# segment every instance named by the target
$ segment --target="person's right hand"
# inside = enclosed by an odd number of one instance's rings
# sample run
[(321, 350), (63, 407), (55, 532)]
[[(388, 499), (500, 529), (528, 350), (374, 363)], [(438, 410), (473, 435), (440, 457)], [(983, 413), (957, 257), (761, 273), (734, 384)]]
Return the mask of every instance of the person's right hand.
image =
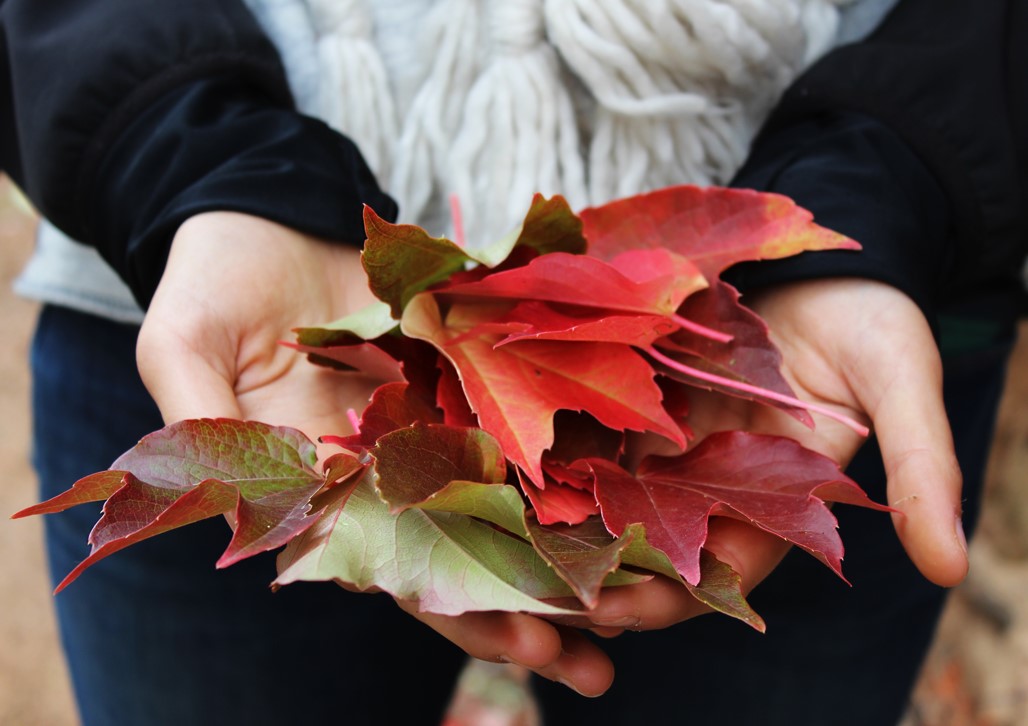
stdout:
[[(290, 338), (293, 327), (330, 322), (355, 311), (373, 300), (355, 248), (326, 243), (263, 219), (237, 213), (211, 212), (189, 219), (176, 234), (164, 275), (146, 316), (136, 349), (140, 373), (167, 423), (187, 418), (223, 417), (247, 419), (299, 428), (314, 440), (320, 435), (350, 433), (347, 409), (363, 410), (377, 382), (354, 375), (344, 376), (308, 363), (304, 357), (276, 343)], [(419, 612), (411, 602), (398, 602), (401, 607), (471, 655), (489, 661), (512, 661), (588, 695), (598, 695), (610, 685), (613, 670), (608, 656), (578, 632), (530, 615), (498, 612), (470, 613), (456, 618)]]

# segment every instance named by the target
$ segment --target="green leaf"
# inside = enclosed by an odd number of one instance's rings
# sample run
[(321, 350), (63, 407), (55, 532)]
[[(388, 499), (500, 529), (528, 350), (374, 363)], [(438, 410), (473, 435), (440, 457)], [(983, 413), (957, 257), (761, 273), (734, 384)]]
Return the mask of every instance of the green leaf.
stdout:
[[(415, 506), (425, 510), (461, 513), (498, 525), (532, 543), (537, 552), (554, 568), (556, 573), (581, 597), (579, 583), (588, 580), (587, 588), (632, 584), (648, 580), (649, 576), (621, 570), (601, 572), (604, 566), (596, 567), (587, 562), (590, 558), (594, 562), (603, 556), (583, 552), (578, 556), (563, 557), (560, 553), (576, 548), (576, 543), (561, 542), (563, 529), (542, 527), (526, 516), (523, 498), (514, 486), (455, 481), (441, 491)], [(604, 530), (605, 539), (595, 538), (596, 549), (614, 543), (614, 538)], [(570, 527), (570, 537), (576, 537), (580, 546), (585, 540)], [(590, 566), (595, 577), (581, 571)], [(541, 539), (551, 544), (549, 548), (540, 545)], [(564, 569), (556, 565), (556, 560), (565, 564)], [(530, 528), (539, 534), (530, 534)]]
[(675, 569), (671, 561), (665, 553), (649, 544), (643, 524), (635, 523), (626, 528), (624, 536), (630, 536), (630, 542), (622, 554), (622, 564), (630, 565), (663, 575), (684, 585), (693, 596), (713, 609), (744, 622), (760, 632), (765, 632), (766, 627), (762, 618), (751, 608), (741, 590), (741, 578), (730, 566), (722, 562), (706, 549), (701, 551), (700, 562), (700, 580), (694, 585), (686, 582)]
[(740, 575), (727, 564), (720, 561), (713, 553), (704, 549), (701, 553), (701, 579), (697, 585), (685, 584), (692, 595), (715, 610), (740, 620), (762, 633), (766, 630), (766, 623), (750, 606), (742, 592)]
[(302, 346), (323, 347), (347, 345), (355, 345), (381, 337), (397, 327), (397, 319), (392, 318), (389, 305), (383, 302), (375, 302), (341, 319), (321, 325), (294, 329), (297, 336), (297, 343)]
[(647, 539), (644, 524), (633, 523), (625, 531), (625, 535), (631, 535), (631, 541), (621, 556), (622, 565), (630, 565), (662, 575), (685, 585), (696, 599), (711, 608), (743, 622), (755, 629), (764, 632), (765, 628), (764, 619), (750, 606), (742, 592), (742, 580), (734, 570), (705, 549), (700, 552), (700, 581), (694, 585), (687, 582), (676, 572), (667, 555), (652, 545)]
[(364, 219), (367, 238), (362, 259), (372, 292), (389, 306), (393, 318), (399, 319), (406, 305), (416, 294), (444, 281), (471, 263), (478, 263), (491, 268), (503, 263), (516, 247), (528, 247), (540, 254), (555, 252), (584, 253), (586, 245), (581, 222), (562, 197), (556, 196), (548, 200), (537, 193), (521, 226), (493, 244), (477, 250), (464, 250), (449, 239), (432, 237), (422, 228), (412, 225), (395, 225), (385, 221), (365, 206)]
[(412, 506), (423, 510), (456, 513), (474, 517), (497, 525), (527, 541), (531, 539), (525, 525), (525, 510), (522, 496), (516, 487), (504, 484), (489, 484), (455, 480), (428, 498)]
[(525, 541), (466, 515), (409, 508), (395, 516), (377, 495), (369, 475), (350, 493), (334, 489), (326, 495), (326, 504), (316, 523), (288, 545), (278, 558), (279, 575), (274, 584), (282, 585), (301, 580), (333, 580), (350, 584), (362, 590), (378, 588), (398, 598), (417, 602), (422, 611), (454, 616), (469, 611), (497, 610), (546, 614), (571, 614), (575, 611), (550, 605), (539, 598), (569, 597), (573, 593)]

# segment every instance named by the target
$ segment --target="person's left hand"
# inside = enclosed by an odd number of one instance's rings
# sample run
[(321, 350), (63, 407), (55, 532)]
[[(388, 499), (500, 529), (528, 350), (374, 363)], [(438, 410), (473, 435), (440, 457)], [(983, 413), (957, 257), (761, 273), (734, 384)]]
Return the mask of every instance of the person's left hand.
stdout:
[[(895, 528), (910, 558), (926, 578), (944, 587), (958, 584), (967, 572), (967, 553), (960, 517), (961, 477), (942, 400), (941, 361), (929, 327), (918, 307), (900, 291), (881, 283), (856, 278), (798, 283), (763, 291), (745, 301), (767, 321), (783, 356), (783, 372), (799, 398), (833, 408), (840, 413), (872, 424), (880, 446), (888, 480), (888, 504), (898, 511), (893, 517)], [(815, 414), (816, 428), (813, 432), (779, 410), (720, 395), (696, 392), (689, 421), (699, 436), (718, 430), (737, 429), (790, 436), (808, 447), (847, 465), (862, 443), (862, 437), (842, 424)], [(599, 606), (588, 617), (567, 621), (612, 637), (624, 628), (656, 630), (710, 611), (678, 584), (660, 576), (646, 583), (604, 590)], [(706, 546), (741, 575), (744, 593), (749, 591), (774, 570), (789, 547), (778, 538), (732, 518), (714, 517)]]

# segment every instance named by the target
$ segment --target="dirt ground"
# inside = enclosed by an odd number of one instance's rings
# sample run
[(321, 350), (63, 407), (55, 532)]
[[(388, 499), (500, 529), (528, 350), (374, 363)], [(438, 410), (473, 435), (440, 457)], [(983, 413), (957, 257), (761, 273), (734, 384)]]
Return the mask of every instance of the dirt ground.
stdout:
[[(972, 573), (951, 601), (904, 726), (1020, 726), (1028, 723), (1028, 416), (1028, 327), (1024, 327), (1011, 372), (989, 475), (990, 494), (980, 535), (972, 548)], [(53, 604), (45, 574), (40, 521), (32, 519), (12, 521), (0, 516), (0, 644), (0, 726), (75, 726), (77, 719), (53, 621)], [(7, 515), (35, 502), (35, 482), (28, 460), (29, 435), (27, 353), (36, 306), (12, 295), (11, 284), (31, 250), (32, 218), (0, 178), (0, 338), (8, 342), (0, 349), (0, 513)], [(505, 678), (503, 672), (477, 669), (466, 678), (465, 696), (449, 723), (469, 725), (529, 723), (524, 697), (517, 697), (517, 679)]]
[(0, 650), (0, 726), (63, 726), (77, 723), (73, 702), (55, 630), (52, 600), (46, 576), (40, 521), (33, 519), (9, 521), (6, 516), (36, 501), (35, 480), (28, 460), (29, 420), (27, 357), (32, 324), (37, 306), (12, 295), (11, 284), (31, 250), (32, 220), (26, 209), (18, 207), (6, 184), (0, 179), (0, 339), (7, 341), (0, 349), (0, 516), (0, 640), (4, 645)]

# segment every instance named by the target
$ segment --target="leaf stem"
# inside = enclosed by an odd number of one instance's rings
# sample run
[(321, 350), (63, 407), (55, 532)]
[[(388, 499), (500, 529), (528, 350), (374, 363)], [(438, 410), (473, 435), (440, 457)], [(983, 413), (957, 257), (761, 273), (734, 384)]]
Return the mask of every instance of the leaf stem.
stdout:
[(743, 393), (747, 393), (818, 413), (845, 425), (860, 435), (866, 437), (870, 432), (867, 427), (852, 419), (829, 408), (770, 390), (703, 371), (684, 364), (665, 355), (652, 346), (643, 349), (655, 359), (675, 370), (698, 379), (735, 389)]
[(359, 435), (361, 430), (360, 419), (354, 408), (348, 408), (346, 412), (347, 418), (353, 429), (354, 434)]
[(451, 217), (454, 234), (454, 243), (462, 249), (466, 249), (466, 245), (461, 208), (460, 200), (457, 194), (453, 193), (449, 198)]
[(721, 332), (687, 319), (676, 314), (671, 314), (671, 320), (684, 329), (715, 341), (725, 343), (729, 342), (733, 339), (732, 335)]

